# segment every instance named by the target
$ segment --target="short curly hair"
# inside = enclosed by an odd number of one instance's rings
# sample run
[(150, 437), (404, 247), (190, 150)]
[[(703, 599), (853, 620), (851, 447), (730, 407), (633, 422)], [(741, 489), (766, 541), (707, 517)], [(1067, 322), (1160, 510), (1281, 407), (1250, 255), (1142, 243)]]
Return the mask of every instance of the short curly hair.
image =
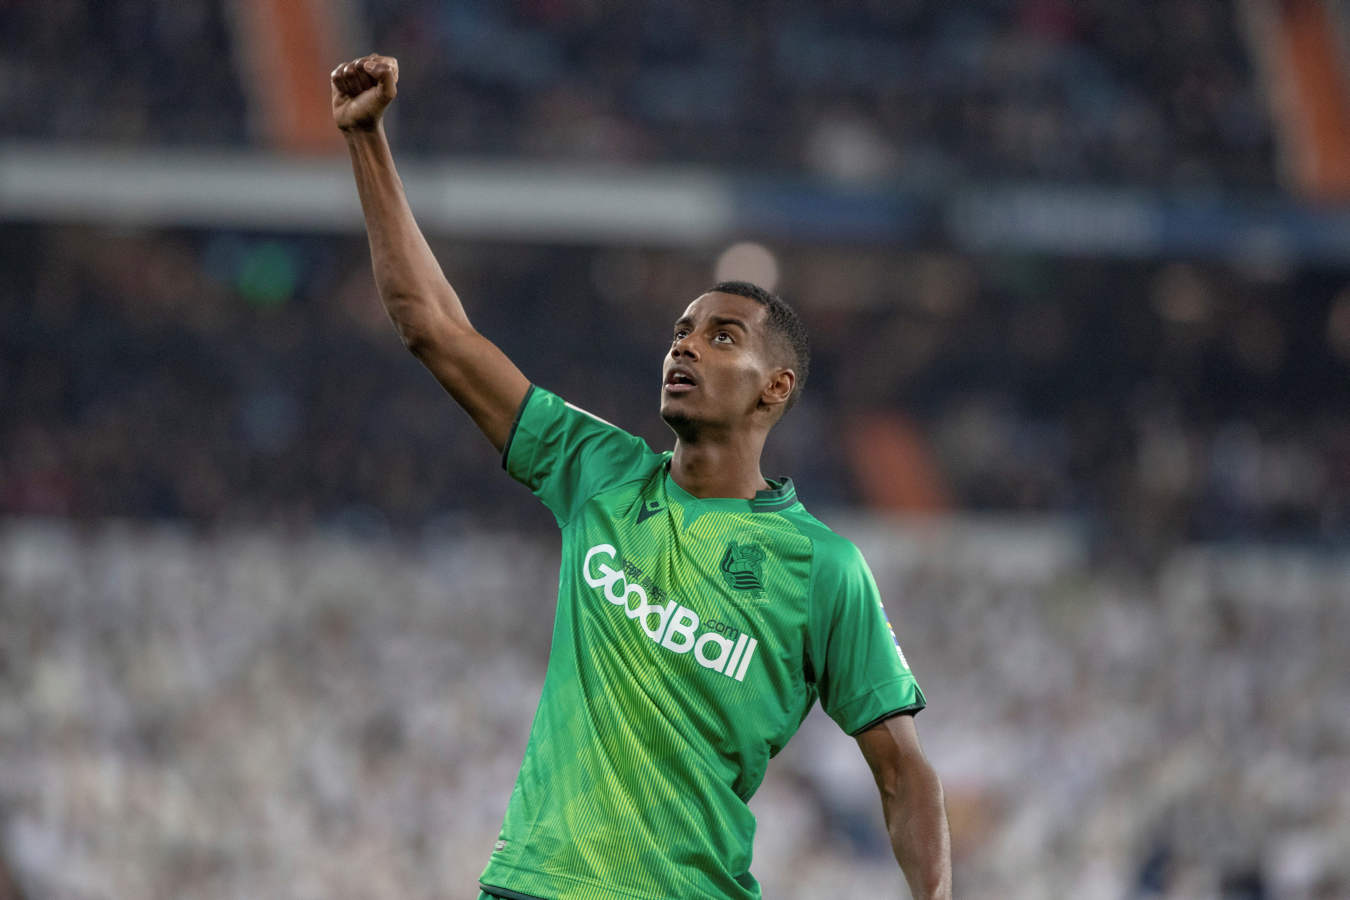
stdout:
[(777, 295), (753, 283), (742, 281), (723, 281), (714, 285), (708, 292), (725, 293), (752, 299), (767, 307), (766, 323), (771, 339), (787, 365), (796, 375), (795, 385), (786, 405), (785, 412), (795, 405), (806, 383), (810, 367), (810, 353), (807, 329), (793, 308)]

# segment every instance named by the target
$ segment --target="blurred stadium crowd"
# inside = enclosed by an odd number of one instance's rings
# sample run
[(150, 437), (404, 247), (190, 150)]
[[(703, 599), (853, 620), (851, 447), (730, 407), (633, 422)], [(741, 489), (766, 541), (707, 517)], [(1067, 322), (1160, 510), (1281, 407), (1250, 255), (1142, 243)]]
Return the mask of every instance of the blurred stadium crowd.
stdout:
[[(37, 897), (469, 897), (510, 791), (543, 674), (557, 561), (553, 541), (451, 527), (413, 542), (228, 529), (206, 538), (155, 525), (29, 523), (0, 533), (4, 628), (0, 633), (0, 745), (6, 749), (0, 780), (11, 860)], [(1018, 898), (1342, 898), (1349, 892), (1350, 718), (1343, 651), (1350, 638), (1347, 562), (1305, 551), (1210, 547), (1174, 552), (1155, 578), (1121, 577), (1087, 566), (1078, 536), (1053, 526), (964, 523), (885, 529), (834, 519), (871, 558), (898, 632), (931, 700), (919, 726), (946, 785), (961, 896)], [(870, 774), (856, 749), (818, 709), (773, 766), (753, 805), (761, 822), (754, 867), (768, 897), (894, 897), (897, 883)]]
[[(1143, 561), (1179, 540), (1267, 537), (1342, 544), (1350, 530), (1350, 424), (1344, 416), (1344, 389), (1350, 374), (1350, 294), (1340, 273), (1304, 272), (1287, 277), (1220, 266), (1063, 260), (974, 260), (945, 253), (835, 250), (793, 252), (784, 275), (813, 330), (817, 363), (811, 385), (770, 446), (769, 466), (793, 475), (813, 507), (906, 505), (907, 499), (871, 496), (866, 470), (882, 453), (917, 460), (928, 492), (914, 501), (967, 510), (1072, 514), (1099, 537), (1104, 551)], [(405, 529), (448, 515), (472, 514), (498, 524), (549, 523), (526, 493), (504, 477), (482, 477), (497, 465), (489, 446), (400, 345), (379, 305), (361, 240), (13, 227), (5, 229), (0, 257), (22, 302), (4, 306), (0, 383), (9, 400), (0, 410), (0, 510), (10, 514), (167, 517), (202, 523), (279, 519), (290, 523)], [(656, 414), (659, 363), (672, 319), (714, 279), (710, 255), (691, 252), (456, 244), (437, 247), (480, 329), (502, 345), (534, 380), (665, 448), (672, 440)], [(908, 436), (898, 448), (871, 438), (879, 418)]]
[[(1274, 180), (1270, 126), (1228, 3), (1212, 0), (1125, 4), (1103, 0), (982, 0), (952, 4), (931, 0), (861, 0), (812, 5), (784, 0), (738, 4), (701, 0), (669, 4), (612, 3), (593, 0), (469, 0), (447, 4), (422, 0), (360, 0), (356, 7), (371, 48), (402, 56), (402, 88), (419, 99), (396, 113), (404, 153), (501, 155), (584, 160), (701, 162), (767, 171), (810, 171), (851, 179), (882, 179), (897, 174), (1026, 176), (1174, 184), (1270, 185)], [(10, 133), (21, 137), (220, 146), (256, 140), (230, 44), (230, 6), (225, 0), (99, 4), (54, 0), (0, 3), (0, 29), (11, 39), (0, 96), (18, 116)]]
[[(400, 346), (377, 301), (364, 240), (354, 235), (57, 224), (40, 216), (0, 222), (0, 839), (0, 898), (466, 897), (499, 825), (544, 670), (557, 566), (550, 516), (503, 474), (489, 445)], [(948, 792), (961, 897), (1341, 898), (1350, 895), (1350, 706), (1344, 647), (1350, 644), (1350, 270), (1255, 253), (1237, 260), (974, 254), (944, 244), (823, 246), (778, 244), (779, 285), (811, 326), (815, 358), (809, 389), (768, 446), (766, 474), (792, 474), (804, 503), (862, 546), (931, 703), (919, 726)], [(867, 186), (1015, 179), (1202, 191), (1229, 201), (1276, 187), (1273, 128), (1233, 4), (1210, 0), (1133, 3), (1057, 0), (608, 3), (601, 0), (353, 0), (344, 4), (360, 47), (400, 55), (404, 96), (391, 123), (399, 156), (690, 164), (762, 174), (784, 189), (821, 176)], [(266, 150), (236, 35), (241, 2), (0, 0), (0, 88), (11, 138), (63, 146)], [(657, 416), (658, 366), (676, 312), (715, 280), (719, 247), (551, 246), (433, 237), (433, 247), (480, 327), (538, 383), (666, 448), (670, 434)], [(875, 790), (854, 745), (817, 714), (782, 755), (753, 805), (762, 821), (755, 868), (769, 898), (891, 896), (900, 880), (883, 839)]]

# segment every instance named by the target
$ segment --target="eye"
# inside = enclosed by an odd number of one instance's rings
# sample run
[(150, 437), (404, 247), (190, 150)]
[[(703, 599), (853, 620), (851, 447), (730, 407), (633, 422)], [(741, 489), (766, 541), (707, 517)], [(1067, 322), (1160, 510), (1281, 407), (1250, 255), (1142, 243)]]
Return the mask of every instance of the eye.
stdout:
[(734, 340), (728, 331), (720, 331), (715, 334), (714, 339), (715, 342), (724, 343), (734, 343)]
[(672, 342), (677, 341), (688, 335), (689, 333), (686, 329), (680, 328), (674, 331), (672, 338)]

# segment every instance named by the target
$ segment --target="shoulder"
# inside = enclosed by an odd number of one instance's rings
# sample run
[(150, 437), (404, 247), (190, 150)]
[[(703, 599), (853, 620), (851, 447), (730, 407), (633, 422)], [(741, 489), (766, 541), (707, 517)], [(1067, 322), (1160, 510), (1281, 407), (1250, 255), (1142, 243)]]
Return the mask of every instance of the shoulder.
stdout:
[(852, 541), (836, 532), (802, 507), (798, 506), (784, 515), (784, 519), (789, 522), (796, 531), (811, 542), (813, 559), (818, 570), (836, 574), (858, 567), (866, 567), (861, 551)]
[(544, 435), (567, 435), (584, 440), (598, 438), (608, 441), (618, 441), (655, 458), (661, 457), (647, 445), (646, 441), (621, 427), (541, 387), (532, 384), (518, 412), (512, 436), (521, 429)]
[(518, 412), (518, 418), (528, 415), (564, 419), (570, 419), (593, 428), (611, 430), (625, 433), (620, 427), (544, 388), (531, 384)]
[(548, 505), (560, 522), (570, 520), (581, 504), (598, 493), (622, 484), (646, 478), (663, 464), (664, 456), (655, 452), (640, 438), (543, 388), (531, 386), (503, 448), (502, 461), (509, 475), (525, 484)]

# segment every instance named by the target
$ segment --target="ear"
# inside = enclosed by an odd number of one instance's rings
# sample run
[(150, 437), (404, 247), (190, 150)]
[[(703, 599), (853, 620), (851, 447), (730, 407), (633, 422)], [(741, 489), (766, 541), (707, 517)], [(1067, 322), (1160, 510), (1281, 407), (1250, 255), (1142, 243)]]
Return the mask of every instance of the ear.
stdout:
[(795, 387), (796, 375), (792, 369), (781, 369), (776, 371), (762, 392), (759, 402), (762, 407), (775, 408), (782, 407), (790, 397)]

